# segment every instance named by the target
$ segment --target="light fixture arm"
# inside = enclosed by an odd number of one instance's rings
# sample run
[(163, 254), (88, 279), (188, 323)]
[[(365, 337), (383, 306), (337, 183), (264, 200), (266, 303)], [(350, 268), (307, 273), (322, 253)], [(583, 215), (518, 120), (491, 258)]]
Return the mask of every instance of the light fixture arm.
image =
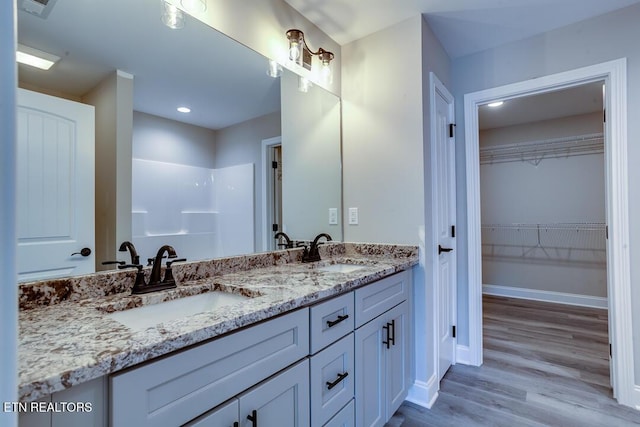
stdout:
[(305, 49), (312, 55), (320, 57), (320, 58), (323, 63), (329, 63), (334, 57), (333, 53), (322, 48), (321, 47), (316, 51), (311, 50), (308, 45), (302, 31), (297, 29), (291, 29), (286, 32), (286, 35), (290, 43), (297, 41), (301, 39), (303, 44), (304, 49)]

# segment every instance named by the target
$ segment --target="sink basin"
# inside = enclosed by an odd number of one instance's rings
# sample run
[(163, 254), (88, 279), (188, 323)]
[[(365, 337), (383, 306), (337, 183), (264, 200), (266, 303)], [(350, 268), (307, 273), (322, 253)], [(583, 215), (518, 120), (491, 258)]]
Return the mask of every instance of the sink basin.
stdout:
[(317, 270), (327, 272), (349, 273), (355, 271), (362, 269), (365, 266), (353, 264), (342, 264), (338, 263), (336, 264), (332, 264), (320, 267), (317, 267)]
[(108, 314), (108, 317), (136, 331), (141, 331), (158, 324), (182, 318), (196, 314), (212, 311), (244, 301), (249, 298), (245, 296), (225, 292), (215, 291), (205, 293), (154, 304), (129, 309)]

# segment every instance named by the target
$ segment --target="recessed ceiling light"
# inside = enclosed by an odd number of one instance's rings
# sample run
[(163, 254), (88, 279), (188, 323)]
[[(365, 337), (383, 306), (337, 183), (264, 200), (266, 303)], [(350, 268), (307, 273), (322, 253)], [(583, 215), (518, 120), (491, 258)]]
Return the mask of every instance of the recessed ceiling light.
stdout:
[(191, 112), (191, 109), (187, 107), (178, 107), (177, 110), (178, 111), (182, 113), (187, 113)]
[(20, 44), (18, 46), (16, 53), (16, 61), (20, 63), (32, 66), (44, 70), (49, 70), (60, 58), (60, 57)]
[(487, 104), (488, 107), (492, 107), (493, 108), (501, 106), (505, 102), (501, 101), (496, 101), (498, 102), (494, 102)]

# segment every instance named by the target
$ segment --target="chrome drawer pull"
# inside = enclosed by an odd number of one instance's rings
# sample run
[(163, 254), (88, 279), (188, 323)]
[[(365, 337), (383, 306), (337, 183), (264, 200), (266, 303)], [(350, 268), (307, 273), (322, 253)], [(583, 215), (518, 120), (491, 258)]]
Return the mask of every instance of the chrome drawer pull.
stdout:
[(329, 391), (341, 382), (348, 376), (348, 372), (344, 372), (344, 373), (338, 375), (337, 379), (332, 382), (327, 381), (326, 384)]
[(341, 316), (339, 315), (336, 320), (326, 322), (328, 327), (329, 328), (330, 328), (336, 325), (349, 318), (349, 315), (343, 315)]

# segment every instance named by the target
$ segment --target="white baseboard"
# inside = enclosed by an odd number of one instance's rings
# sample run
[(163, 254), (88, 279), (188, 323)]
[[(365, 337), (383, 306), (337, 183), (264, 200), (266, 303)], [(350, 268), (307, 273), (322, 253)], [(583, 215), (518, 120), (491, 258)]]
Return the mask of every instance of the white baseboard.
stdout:
[(498, 296), (518, 298), (580, 306), (607, 309), (608, 305), (607, 298), (559, 292), (538, 290), (489, 284), (483, 284), (483, 294)]
[(633, 396), (633, 404), (636, 410), (640, 410), (640, 385), (634, 385)]
[(412, 403), (425, 408), (430, 409), (437, 399), (438, 395), (439, 383), (435, 374), (426, 382), (416, 380), (410, 389), (406, 400)]
[(470, 350), (469, 346), (457, 345), (456, 346), (456, 357), (455, 359), (457, 364), (471, 365)]

